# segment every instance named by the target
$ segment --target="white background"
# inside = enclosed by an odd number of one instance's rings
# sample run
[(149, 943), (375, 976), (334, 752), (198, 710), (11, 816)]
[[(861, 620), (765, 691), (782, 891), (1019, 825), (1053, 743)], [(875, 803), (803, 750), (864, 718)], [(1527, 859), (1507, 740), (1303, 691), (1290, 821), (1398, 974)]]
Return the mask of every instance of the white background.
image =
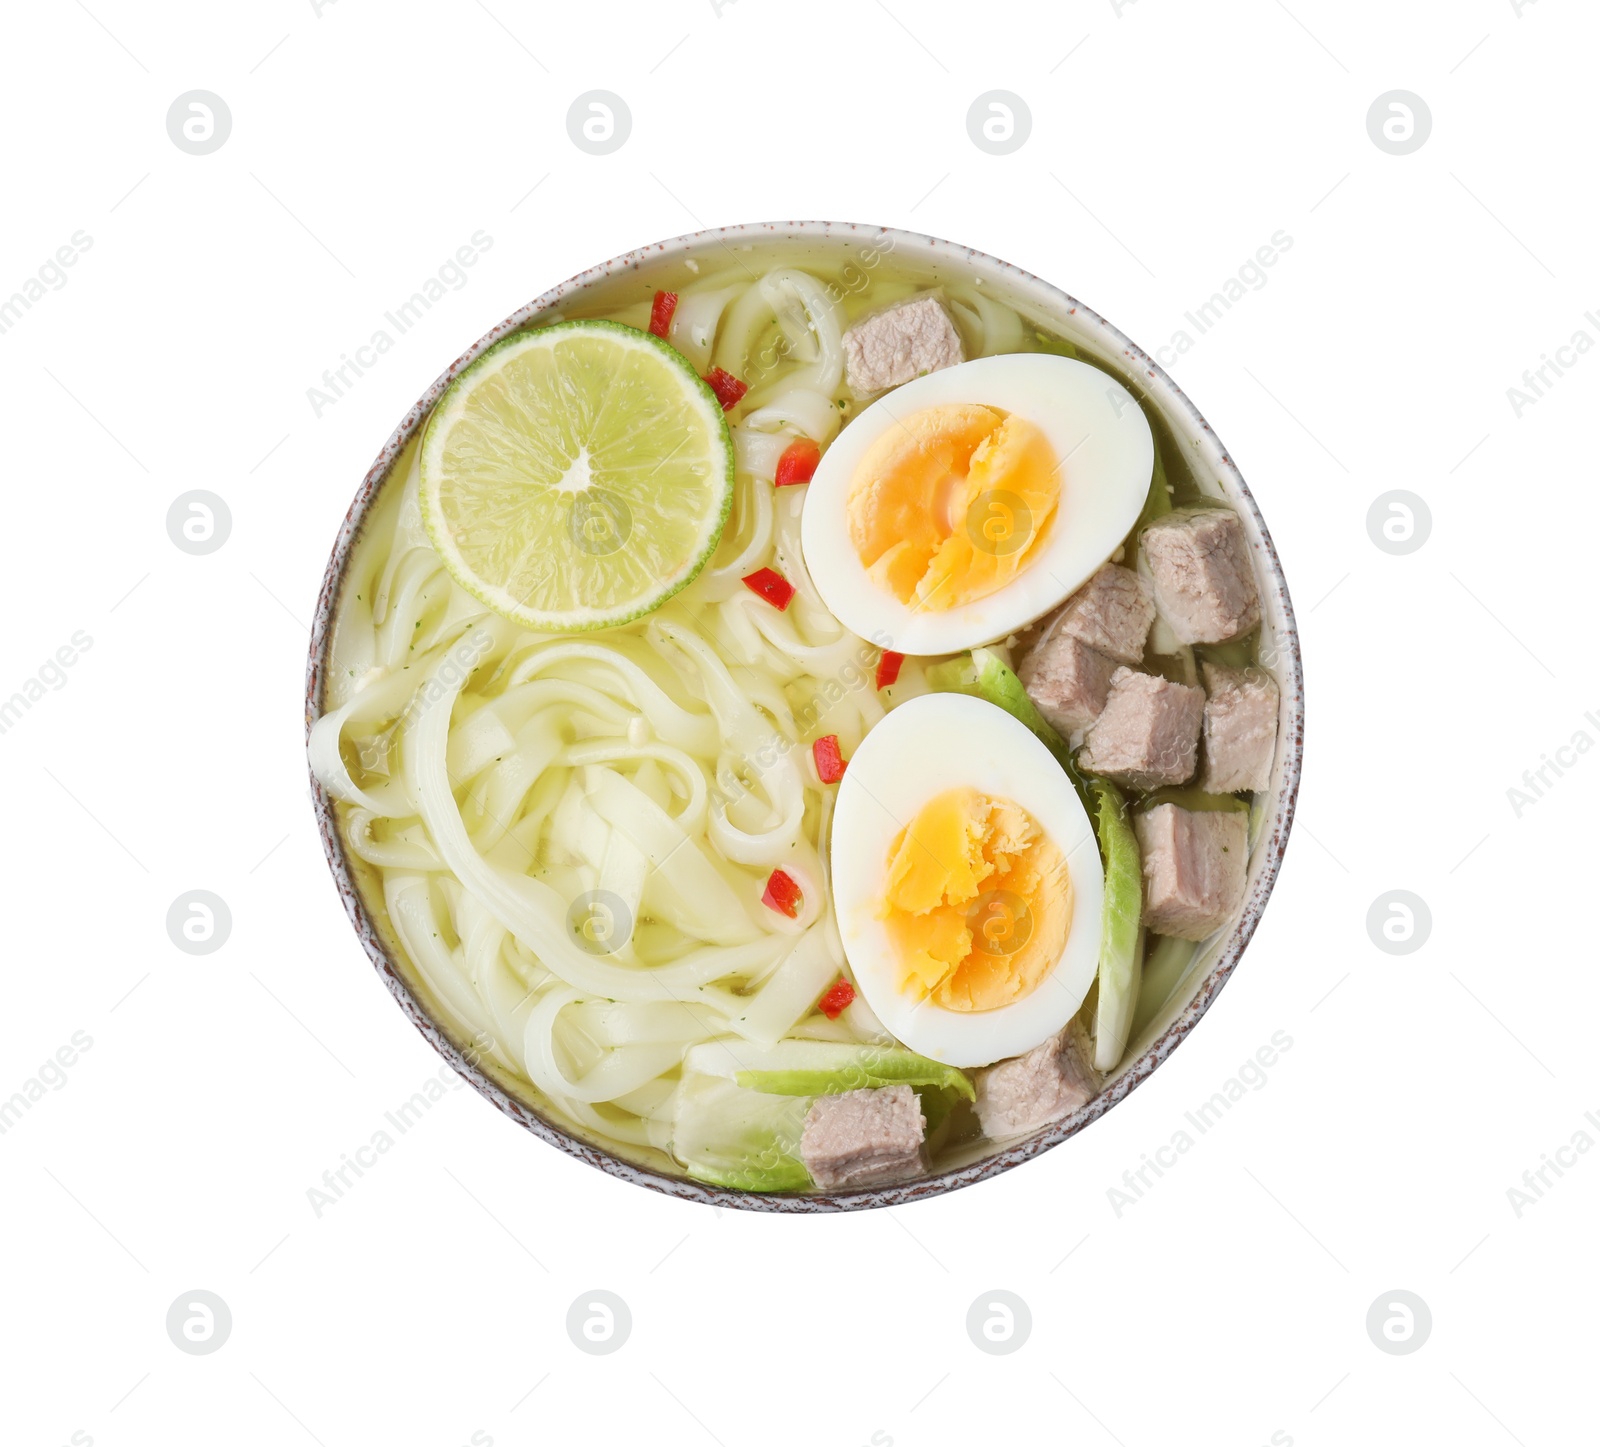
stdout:
[[(0, 697), (20, 688), (79, 629), (93, 644), (0, 740), (6, 807), (6, 1006), (0, 1014), (0, 1096), (18, 1088), (78, 1030), (94, 1044), (0, 1141), (5, 1258), (0, 1437), (15, 1443), (437, 1444), (650, 1440), (675, 1444), (958, 1443), (1017, 1434), (1089, 1444), (1566, 1443), (1590, 1438), (1599, 1152), (1585, 1154), (1518, 1216), (1506, 1193), (1600, 1109), (1592, 914), (1597, 757), (1588, 753), (1517, 817), (1506, 791), (1580, 729), (1600, 740), (1589, 531), (1600, 355), (1588, 354), (1518, 418), (1506, 392), (1600, 308), (1593, 165), (1596, 16), (1573, 0), (1353, 0), (1076, 0), (1047, 4), (726, 0), (542, 7), (525, 0), (263, 0), (247, 5), (63, 0), (8, 10), (0, 114), (7, 138), (0, 297), (84, 229), (93, 246), (0, 340), (7, 445)], [(995, 1182), (908, 1209), (814, 1220), (711, 1211), (623, 1185), (535, 1141), (464, 1087), (451, 1093), (320, 1220), (306, 1193), (441, 1064), (390, 1000), (356, 944), (327, 875), (306, 798), (301, 695), (307, 625), (333, 534), (368, 463), (416, 395), (468, 343), (549, 284), (634, 245), (707, 225), (798, 216), (897, 223), (969, 243), (1057, 281), (1153, 350), (1279, 229), (1293, 247), (1171, 370), (1231, 447), (1275, 535), (1299, 609), (1310, 719), (1300, 817), (1272, 906), (1234, 981), (1166, 1068), (1084, 1136)], [(494, 246), (439, 306), (319, 419), (306, 391), (479, 229)], [(1107, 1193), (1279, 1029), (1294, 1043), (1248, 1096), (1120, 1217)], [(564, 1329), (569, 1303), (597, 1287), (627, 1300), (634, 1331), (615, 1355), (582, 1355)], [(634, 130), (615, 155), (586, 156), (567, 138), (567, 106), (594, 87), (626, 98)], [(167, 507), (195, 487), (226, 498), (234, 529), (220, 552), (193, 558), (168, 541)], [(233, 934), (212, 956), (179, 953), (163, 925), (170, 902), (197, 887), (228, 901)], [(974, 1297), (1001, 1288), (1030, 1304), (1032, 1338), (1007, 1357), (978, 1352), (963, 1325)], [(200, 1287), (229, 1303), (233, 1333), (215, 1355), (186, 1356), (166, 1336), (168, 1304)], [(1034, 122), (1027, 145), (995, 158), (967, 138), (968, 105), (996, 87), (1024, 97)], [(233, 133), (213, 155), (186, 155), (167, 136), (168, 105), (196, 87), (226, 98)], [(1368, 905), (1392, 888), (1420, 894), (1434, 917), (1425, 947), (1394, 958), (1368, 939)], [(1390, 1356), (1367, 1337), (1368, 1305), (1400, 1287), (1428, 1302), (1434, 1327), (1420, 1352)], [(1420, 551), (1391, 557), (1368, 539), (1367, 508), (1394, 487), (1426, 499), (1433, 531)], [(1396, 87), (1426, 98), (1434, 128), (1421, 150), (1396, 158), (1368, 138), (1369, 105)]]

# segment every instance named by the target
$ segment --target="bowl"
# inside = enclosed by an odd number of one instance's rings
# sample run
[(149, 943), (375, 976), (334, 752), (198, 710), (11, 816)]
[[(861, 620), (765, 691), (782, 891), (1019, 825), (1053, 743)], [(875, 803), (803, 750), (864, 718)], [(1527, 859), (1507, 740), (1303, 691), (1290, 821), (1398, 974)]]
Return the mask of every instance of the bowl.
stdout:
[(960, 268), (1000, 299), (1095, 357), (1156, 413), (1184, 449), (1203, 488), (1234, 506), (1244, 523), (1262, 592), (1262, 661), (1275, 672), (1281, 694), (1279, 741), (1262, 827), (1251, 858), (1244, 903), (1232, 929), (1210, 944), (1170, 1001), (1134, 1042), (1100, 1094), (1085, 1109), (1029, 1137), (1004, 1143), (974, 1142), (937, 1173), (909, 1182), (842, 1192), (788, 1195), (733, 1192), (674, 1174), (664, 1156), (602, 1142), (549, 1116), (535, 1088), (502, 1070), (436, 1018), (426, 989), (397, 943), (379, 898), (366, 889), (368, 866), (348, 852), (330, 794), (312, 777), (315, 816), (334, 881), (361, 945), (407, 1017), (462, 1076), (502, 1111), (542, 1140), (622, 1180), (676, 1197), (731, 1209), (786, 1213), (857, 1210), (927, 1199), (1001, 1174), (1059, 1145), (1116, 1106), (1163, 1064), (1197, 1024), (1235, 970), (1267, 903), (1287, 845), (1300, 776), (1303, 744), (1303, 679), (1293, 612), (1280, 562), (1254, 500), (1227, 451), (1196, 407), (1148, 354), (1106, 320), (1048, 282), (976, 250), (926, 235), (863, 224), (803, 221), (740, 225), (697, 232), (630, 251), (563, 282), (506, 318), (453, 362), (405, 414), (364, 478), (338, 533), (322, 583), (311, 635), (305, 697), (307, 730), (322, 713), (333, 629), (346, 567), (374, 502), (399, 458), (451, 381), (489, 346), (513, 331), (551, 319), (630, 271), (642, 286), (688, 259), (722, 260), (753, 245), (790, 254), (793, 260), (874, 256), (892, 248), (897, 266), (934, 273)]

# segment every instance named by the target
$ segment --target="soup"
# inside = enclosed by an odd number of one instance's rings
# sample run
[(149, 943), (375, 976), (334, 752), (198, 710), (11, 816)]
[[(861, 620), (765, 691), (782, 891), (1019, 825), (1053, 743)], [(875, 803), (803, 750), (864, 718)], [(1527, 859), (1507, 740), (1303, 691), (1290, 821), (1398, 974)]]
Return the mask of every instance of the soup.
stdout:
[(343, 578), (311, 756), (367, 895), (438, 1021), (509, 1091), (607, 1152), (716, 1186), (753, 1192), (845, 1192), (915, 1179), (1064, 1122), (1094, 1099), (1238, 913), (1275, 756), (1280, 700), (1246, 531), (1117, 368), (986, 293), (980, 281), (879, 240), (826, 251), (744, 245), (620, 274), (492, 347), (462, 372), (400, 456), (365, 521)]

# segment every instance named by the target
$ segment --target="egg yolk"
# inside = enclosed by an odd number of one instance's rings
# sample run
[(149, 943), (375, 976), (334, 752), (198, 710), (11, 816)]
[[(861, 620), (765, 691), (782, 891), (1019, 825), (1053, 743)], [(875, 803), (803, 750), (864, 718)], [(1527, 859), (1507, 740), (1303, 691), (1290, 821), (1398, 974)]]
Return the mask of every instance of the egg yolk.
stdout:
[(985, 598), (1013, 580), (1033, 560), (1054, 516), (1060, 498), (1060, 464), (1042, 430), (1025, 419), (973, 404), (945, 404), (914, 412), (887, 429), (863, 455), (852, 478), (847, 507), (852, 546), (873, 580), (903, 603), (933, 610), (945, 610)]
[(880, 912), (897, 955), (900, 989), (952, 1011), (973, 1012), (995, 1009), (1015, 1002), (1035, 990), (1061, 957), (1072, 921), (1073, 897), (1070, 876), (1062, 854), (1023, 806), (964, 787), (941, 793), (926, 804), (890, 847), (886, 892)]

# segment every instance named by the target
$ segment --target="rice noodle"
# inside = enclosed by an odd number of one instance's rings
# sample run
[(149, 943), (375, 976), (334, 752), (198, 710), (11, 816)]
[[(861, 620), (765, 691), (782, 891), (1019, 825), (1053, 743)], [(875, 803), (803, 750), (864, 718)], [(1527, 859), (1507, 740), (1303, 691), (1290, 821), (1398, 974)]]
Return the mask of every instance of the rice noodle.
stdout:
[(1022, 350), (1024, 345), (1024, 324), (1016, 311), (987, 297), (979, 287), (950, 287), (950, 298), (954, 304), (967, 310), (976, 320), (980, 333), (974, 355), (985, 357)]
[(831, 441), (840, 428), (840, 411), (831, 397), (813, 387), (792, 380), (762, 398), (760, 405), (746, 414), (743, 427), (758, 433), (775, 432), (783, 428), (791, 429), (791, 436), (782, 439), (786, 447), (794, 433), (802, 434), (821, 444)]
[[(734, 272), (683, 289), (668, 338), (702, 372), (713, 360), (752, 386), (734, 426), (736, 502), (717, 554), (688, 589), (644, 621), (593, 635), (540, 635), (490, 615), (446, 574), (421, 522), (417, 444), (371, 513), (344, 580), (325, 713), (310, 730), (311, 768), (338, 801), (349, 849), (381, 879), (382, 902), (419, 983), (448, 1027), (536, 1089), (568, 1122), (606, 1142), (663, 1149), (672, 1137), (676, 1082), (687, 1050), (713, 1040), (732, 1053), (789, 1038), (888, 1040), (860, 1000), (835, 1022), (817, 1015), (814, 1002), (846, 965), (830, 901), (824, 849), (833, 801), (808, 765), (811, 741), (835, 732), (848, 754), (884, 712), (871, 680), (876, 649), (843, 628), (825, 608), (801, 557), (799, 527), (805, 487), (773, 489), (777, 458), (801, 434), (826, 447), (841, 426), (843, 293), (808, 272), (781, 266), (752, 283)], [(797, 594), (781, 613), (743, 586), (742, 578), (769, 565), (792, 581)], [(793, 920), (760, 902), (769, 874), (780, 866), (802, 889)], [(963, 293), (968, 321), (991, 347), (1007, 326), (1003, 308)]]
[(749, 289), (749, 282), (713, 288), (704, 282), (694, 290), (681, 292), (668, 333), (668, 340), (687, 358), (697, 371), (705, 372), (710, 365), (718, 327), (726, 308)]

